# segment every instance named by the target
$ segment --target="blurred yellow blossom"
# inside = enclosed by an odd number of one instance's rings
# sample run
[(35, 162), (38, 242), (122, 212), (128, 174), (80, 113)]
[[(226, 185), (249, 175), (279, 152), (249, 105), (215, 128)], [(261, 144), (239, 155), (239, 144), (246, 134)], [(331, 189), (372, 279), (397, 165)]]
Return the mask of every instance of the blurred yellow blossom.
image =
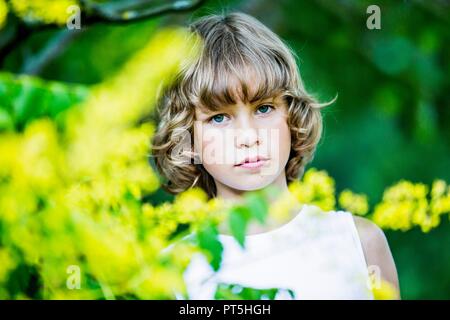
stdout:
[[(209, 207), (198, 189), (178, 198), (178, 206), (167, 203), (157, 207), (140, 203), (143, 196), (156, 190), (159, 186), (158, 178), (148, 163), (148, 156), (154, 124), (140, 122), (140, 118), (153, 108), (158, 86), (167, 79), (181, 65), (189, 46), (186, 30), (171, 28), (157, 34), (142, 51), (136, 54), (114, 78), (93, 87), (86, 100), (63, 114), (58, 129), (55, 122), (47, 118), (38, 119), (27, 124), (22, 132), (0, 134), (0, 219), (2, 231), (1, 272), (2, 277), (8, 277), (8, 271), (15, 266), (7, 248), (13, 247), (21, 253), (21, 262), (29, 268), (37, 270), (44, 287), (38, 296), (46, 299), (85, 298), (104, 298), (111, 299), (132, 294), (139, 297), (168, 297), (170, 285), (182, 288), (181, 270), (186, 265), (192, 250), (181, 246), (176, 255), (160, 256), (161, 249), (166, 247), (181, 220), (198, 220), (198, 216), (207, 217), (206, 210), (218, 207), (216, 202)], [(86, 289), (74, 294), (66, 291), (67, 265), (79, 265)], [(14, 8), (25, 14), (30, 10), (35, 12), (43, 2), (14, 1)], [(27, 298), (28, 292), (18, 292), (13, 298)], [(151, 270), (150, 277), (140, 278), (144, 270)], [(8, 296), (8, 292), (0, 292), (1, 296)], [(58, 8), (50, 6), (54, 14)], [(168, 60), (161, 64), (161, 56)]]
[(192, 188), (176, 196), (174, 204), (174, 210), (176, 211), (177, 219), (182, 223), (187, 223), (191, 221), (195, 221), (197, 219), (203, 219), (207, 215), (206, 208), (207, 195), (205, 191), (199, 188)]
[(367, 214), (369, 207), (367, 196), (364, 194), (357, 194), (348, 189), (344, 189), (340, 194), (338, 200), (340, 207), (354, 214), (363, 215)]
[(372, 288), (372, 292), (375, 300), (394, 300), (399, 298), (399, 294), (397, 289), (389, 282), (382, 279), (381, 278), (380, 284), (377, 286), (373, 286)]
[(290, 218), (289, 212), (294, 206), (300, 202), (298, 196), (300, 191), (301, 185), (300, 181), (294, 181), (289, 184), (288, 188), (288, 192), (285, 192), (279, 195), (273, 203), (269, 207), (269, 214), (275, 219), (280, 222), (285, 221)]
[(382, 202), (376, 205), (373, 215), (373, 221), (383, 228), (406, 231), (415, 226), (419, 226), (423, 232), (427, 232), (439, 225), (442, 214), (450, 213), (450, 206), (448, 205), (449, 193), (445, 194), (445, 185), (442, 181), (438, 181), (433, 184), (431, 194), (431, 200), (428, 196), (428, 186), (421, 183), (414, 183), (404, 180), (401, 181), (385, 190)]
[(8, 12), (8, 8), (6, 3), (5, 0), (0, 0), (0, 30), (3, 28), (6, 23)]
[(292, 186), (290, 188), (296, 199), (302, 203), (306, 203), (316, 205), (326, 211), (330, 211), (334, 209), (336, 204), (335, 193), (335, 183), (332, 177), (329, 176), (326, 171), (320, 171), (314, 168), (312, 168), (306, 171), (301, 181), (297, 181), (291, 182)]
[(10, 2), (12, 9), (15, 13), (17, 15), (26, 21), (34, 22), (35, 21), (46, 23), (48, 24), (53, 23), (60, 25), (65, 24), (69, 16), (68, 8), (73, 5), (78, 5), (78, 1), (72, 0), (11, 0)]

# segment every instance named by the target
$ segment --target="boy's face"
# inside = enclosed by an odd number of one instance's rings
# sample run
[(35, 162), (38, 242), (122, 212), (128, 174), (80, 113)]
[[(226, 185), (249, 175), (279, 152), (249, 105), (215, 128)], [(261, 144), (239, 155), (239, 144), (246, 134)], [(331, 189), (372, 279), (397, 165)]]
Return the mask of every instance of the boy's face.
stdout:
[[(194, 142), (196, 152), (200, 153), (201, 162), (207, 172), (214, 178), (217, 188), (230, 188), (236, 191), (248, 191), (261, 189), (271, 184), (285, 180), (285, 167), (289, 158), (291, 147), (291, 134), (287, 123), (288, 107), (282, 96), (247, 104), (240, 101), (234, 105), (224, 106), (221, 110), (214, 112), (198, 107), (195, 112), (196, 119), (194, 129)], [(249, 163), (241, 164), (247, 160)]]

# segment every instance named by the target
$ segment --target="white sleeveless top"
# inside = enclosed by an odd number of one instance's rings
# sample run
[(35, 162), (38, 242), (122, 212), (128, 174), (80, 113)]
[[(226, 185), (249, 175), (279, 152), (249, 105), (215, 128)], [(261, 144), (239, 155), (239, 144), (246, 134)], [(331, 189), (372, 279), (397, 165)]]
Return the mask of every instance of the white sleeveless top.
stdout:
[[(219, 234), (219, 239), (224, 247), (221, 269), (215, 273), (203, 255), (198, 253), (193, 258), (183, 274), (190, 299), (214, 299), (214, 294), (218, 283), (234, 284), (259, 289), (269, 289), (273, 288), (290, 289), (295, 296), (289, 295), (287, 290), (280, 290), (274, 299), (374, 299), (369, 286), (369, 275), (361, 243), (351, 213), (344, 211), (334, 211), (326, 212), (314, 205), (305, 204), (295, 218), (278, 228), (271, 231), (247, 236), (244, 250), (232, 236)], [(182, 295), (177, 295), (177, 299), (183, 299)]]

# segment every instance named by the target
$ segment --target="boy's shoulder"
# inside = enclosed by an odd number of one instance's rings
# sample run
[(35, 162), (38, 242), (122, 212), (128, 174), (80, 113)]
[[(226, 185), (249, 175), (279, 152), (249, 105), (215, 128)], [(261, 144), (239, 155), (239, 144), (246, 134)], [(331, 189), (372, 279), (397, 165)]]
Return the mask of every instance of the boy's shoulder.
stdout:
[[(353, 219), (360, 239), (366, 261), (368, 267), (376, 268), (379, 272), (382, 279), (389, 282), (399, 292), (399, 287), (398, 276), (395, 264), (395, 262), (386, 237), (382, 229), (369, 219), (362, 217), (353, 215)], [(400, 298), (399, 293), (397, 297)]]

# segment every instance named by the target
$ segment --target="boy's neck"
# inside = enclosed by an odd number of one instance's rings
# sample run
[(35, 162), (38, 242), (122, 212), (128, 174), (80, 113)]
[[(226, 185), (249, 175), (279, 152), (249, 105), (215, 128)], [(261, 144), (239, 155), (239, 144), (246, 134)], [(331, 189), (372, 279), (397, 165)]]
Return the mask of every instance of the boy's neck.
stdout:
[[(216, 196), (228, 201), (235, 203), (240, 203), (243, 199), (244, 194), (250, 191), (245, 190), (240, 190), (232, 188), (215, 180), (216, 190), (217, 188)], [(274, 187), (278, 190), (283, 193), (288, 191), (288, 187), (286, 177), (283, 171), (271, 184), (266, 187)], [(270, 202), (276, 200), (273, 198), (268, 198)]]

